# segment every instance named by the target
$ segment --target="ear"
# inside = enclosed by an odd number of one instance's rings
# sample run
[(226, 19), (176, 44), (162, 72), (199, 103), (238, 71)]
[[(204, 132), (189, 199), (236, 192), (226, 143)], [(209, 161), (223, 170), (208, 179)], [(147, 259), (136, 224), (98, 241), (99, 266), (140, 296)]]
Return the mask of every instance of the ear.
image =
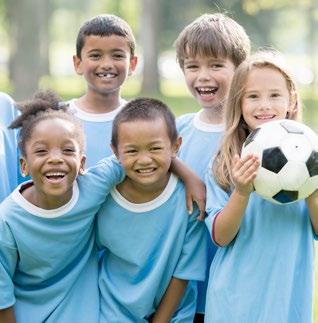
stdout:
[(80, 166), (78, 174), (80, 175), (84, 175), (85, 171), (85, 167), (86, 157), (87, 156), (83, 155), (82, 154), (80, 162)]
[(179, 136), (173, 144), (172, 147), (172, 158), (176, 158), (178, 152), (182, 143), (182, 138), (180, 137)]
[(77, 55), (73, 55), (73, 62), (74, 68), (77, 74), (79, 75), (83, 75), (82, 67), (81, 65), (82, 61)]
[(112, 144), (110, 144), (110, 146), (114, 154), (119, 162), (120, 162), (119, 156), (118, 152), (117, 147), (116, 147)]
[(29, 174), (28, 166), (25, 158), (23, 157), (21, 157), (19, 161), (20, 163), (20, 172), (22, 177), (27, 177)]
[(128, 74), (129, 76), (133, 74), (132, 73), (135, 71), (137, 64), (138, 60), (137, 56), (133, 56), (130, 58), (130, 62)]

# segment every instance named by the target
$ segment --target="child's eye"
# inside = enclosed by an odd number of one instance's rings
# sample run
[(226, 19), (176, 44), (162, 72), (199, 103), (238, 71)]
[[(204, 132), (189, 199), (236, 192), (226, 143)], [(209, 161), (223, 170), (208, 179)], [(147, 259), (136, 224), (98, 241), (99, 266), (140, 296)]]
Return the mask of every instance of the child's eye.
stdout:
[(136, 153), (138, 151), (135, 149), (129, 149), (125, 151), (125, 154), (127, 154), (131, 155)]
[(48, 151), (45, 149), (37, 149), (36, 151), (35, 149), (35, 154), (38, 155), (43, 155)]
[(247, 98), (252, 99), (258, 98), (257, 97), (257, 95), (255, 94), (251, 94), (247, 95)]
[(127, 56), (123, 53), (117, 53), (113, 54), (113, 57), (116, 59), (125, 59), (126, 57)]
[(214, 69), (219, 69), (223, 67), (223, 64), (218, 64), (220, 63), (216, 64), (212, 64), (211, 68), (212, 67)]
[(162, 150), (162, 147), (158, 146), (153, 146), (155, 147), (151, 147), (150, 150), (153, 151), (158, 151)]
[(186, 65), (185, 68), (185, 69), (192, 70), (196, 69), (199, 67), (197, 65), (191, 64), (190, 65)]
[(272, 95), (270, 96), (275, 97), (279, 97), (280, 95), (280, 93), (276, 92), (278, 93), (272, 93)]
[(75, 149), (73, 148), (64, 148), (63, 151), (64, 153), (71, 154), (75, 152)]
[(102, 56), (98, 53), (92, 53), (89, 55), (89, 59), (90, 58), (94, 60), (96, 60), (100, 58)]

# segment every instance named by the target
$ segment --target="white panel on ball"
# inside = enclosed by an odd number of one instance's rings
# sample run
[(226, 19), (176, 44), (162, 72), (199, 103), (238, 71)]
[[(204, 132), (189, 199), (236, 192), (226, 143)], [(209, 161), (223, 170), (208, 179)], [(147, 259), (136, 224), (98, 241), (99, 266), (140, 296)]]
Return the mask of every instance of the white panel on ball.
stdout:
[(299, 189), (306, 181), (309, 177), (309, 174), (306, 166), (305, 163), (300, 162), (288, 161), (288, 162), (281, 170), (278, 175), (281, 183), (281, 188), (287, 190), (291, 190), (295, 191)]

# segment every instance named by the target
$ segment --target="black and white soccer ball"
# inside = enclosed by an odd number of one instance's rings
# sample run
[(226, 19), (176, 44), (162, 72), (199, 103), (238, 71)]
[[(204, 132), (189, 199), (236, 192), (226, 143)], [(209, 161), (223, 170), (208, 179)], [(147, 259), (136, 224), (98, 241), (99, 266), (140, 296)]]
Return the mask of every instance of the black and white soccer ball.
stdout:
[(260, 160), (260, 166), (257, 172), (257, 175), (253, 183), (256, 193), (269, 200), (276, 203), (282, 204), (294, 202), (307, 197), (318, 188), (318, 138), (313, 130), (301, 123), (291, 120), (283, 119), (266, 123), (252, 131), (246, 140), (243, 146), (241, 156), (243, 157), (251, 153), (257, 155)]

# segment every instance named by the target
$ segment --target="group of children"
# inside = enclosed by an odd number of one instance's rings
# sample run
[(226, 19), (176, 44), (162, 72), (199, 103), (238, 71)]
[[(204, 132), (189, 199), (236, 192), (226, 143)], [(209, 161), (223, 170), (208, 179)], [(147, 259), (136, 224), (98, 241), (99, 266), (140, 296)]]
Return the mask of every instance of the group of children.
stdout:
[[(302, 111), (295, 84), (288, 70), (274, 53), (257, 53), (250, 56), (250, 41), (243, 28), (227, 15), (217, 13), (202, 15), (182, 30), (175, 43), (178, 62), (183, 72), (187, 86), (201, 108), (199, 112), (175, 118), (164, 102), (150, 98), (139, 98), (126, 102), (120, 95), (120, 87), (136, 67), (135, 40), (129, 24), (114, 15), (100, 15), (84, 23), (79, 32), (73, 61), (76, 72), (87, 80), (87, 92), (80, 98), (63, 103), (50, 91), (38, 93), (31, 101), (18, 104), (20, 112), (17, 116), (13, 102), (6, 98), (7, 106), (0, 109), (14, 112), (10, 119), (1, 118), (1, 162), (12, 161), (0, 168), (4, 200), (0, 205), (0, 322), (112, 322), (116, 323), (169, 322), (209, 322), (286, 323), (312, 322), (312, 311), (314, 240), (318, 233), (318, 192), (314, 193), (304, 201), (282, 206), (266, 201), (254, 193), (252, 183), (260, 162), (253, 154), (240, 159), (242, 144), (251, 131), (265, 122), (283, 118), (297, 119)], [(18, 129), (21, 174), (32, 178), (16, 187), (18, 176), (12, 164), (17, 158), (16, 129)], [(198, 220), (204, 207), (204, 188), (199, 178), (206, 183), (206, 222)], [(10, 126), (14, 131), (4, 128), (13, 120)]]

